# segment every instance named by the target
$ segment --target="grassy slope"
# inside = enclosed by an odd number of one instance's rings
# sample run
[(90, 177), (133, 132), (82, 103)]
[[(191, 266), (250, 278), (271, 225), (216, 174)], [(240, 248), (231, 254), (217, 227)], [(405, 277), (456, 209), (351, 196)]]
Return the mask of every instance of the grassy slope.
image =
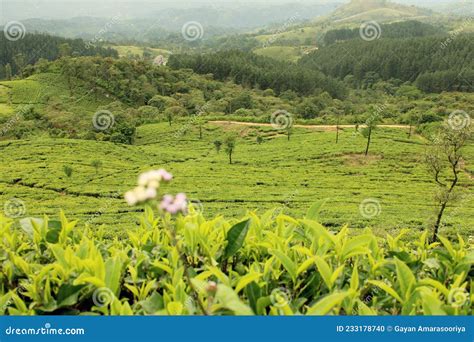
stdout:
[[(171, 192), (185, 191), (190, 198), (201, 200), (207, 217), (220, 213), (228, 216), (240, 215), (247, 209), (262, 211), (274, 207), (301, 216), (312, 203), (320, 199), (329, 198), (322, 214), (322, 222), (330, 226), (340, 226), (348, 222), (352, 227), (371, 226), (385, 230), (407, 227), (420, 228), (428, 222), (433, 212), (431, 199), (434, 186), (430, 181), (420, 160), (424, 148), (422, 138), (416, 137), (407, 142), (404, 131), (381, 129), (375, 134), (372, 149), (372, 157), (366, 159), (358, 155), (364, 148), (364, 139), (359, 135), (353, 135), (353, 129), (342, 132), (339, 145), (334, 145), (334, 132), (316, 132), (297, 128), (290, 142), (270, 128), (219, 127), (207, 125), (203, 141), (198, 139), (197, 129), (184, 122), (170, 127), (165, 124), (145, 125), (138, 130), (138, 146), (125, 146), (93, 141), (40, 139), (29, 141), (0, 142), (3, 159), (0, 168), (0, 204), (14, 196), (25, 201), (28, 215), (36, 216), (46, 213), (53, 215), (61, 208), (65, 209), (70, 217), (81, 218), (93, 224), (108, 223), (116, 229), (130, 228), (136, 221), (136, 216), (121, 198), (122, 193), (132, 187), (139, 172), (155, 167), (165, 167), (175, 174), (175, 181), (168, 187)], [(473, 234), (474, 220), (474, 202), (463, 200), (457, 209), (448, 210), (447, 217), (450, 231), (458, 231), (465, 235)], [(229, 130), (236, 130), (240, 134), (233, 165), (228, 165), (226, 155), (215, 151), (211, 142)], [(382, 210), (380, 215), (372, 219), (364, 219), (359, 212), (359, 203), (368, 197), (380, 200)], [(97, 175), (89, 163), (95, 159), (103, 160), (103, 168)], [(65, 163), (75, 168), (72, 178), (67, 179), (61, 169)], [(463, 175), (461, 184), (465, 191), (472, 191), (473, 183)], [(256, 132), (268, 136), (262, 145), (255, 144)], [(189, 132), (183, 136), (176, 133), (182, 131), (184, 126)], [(468, 152), (472, 161), (474, 149), (470, 146)]]

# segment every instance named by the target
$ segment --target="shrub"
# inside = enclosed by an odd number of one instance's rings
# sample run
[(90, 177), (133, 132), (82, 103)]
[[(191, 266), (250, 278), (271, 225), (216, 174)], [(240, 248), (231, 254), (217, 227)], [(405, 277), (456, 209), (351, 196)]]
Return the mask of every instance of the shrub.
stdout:
[[(368, 229), (355, 233), (346, 227), (337, 232), (326, 229), (317, 222), (312, 208), (304, 219), (297, 219), (270, 211), (259, 217), (251, 212), (241, 221), (229, 221), (220, 216), (207, 221), (200, 213), (192, 212), (186, 215), (156, 217), (148, 207), (141, 219), (140, 227), (126, 231), (127, 239), (104, 239), (104, 229), (92, 230), (87, 226), (79, 226), (77, 221), (70, 221), (61, 213), (59, 220), (29, 218), (21, 220), (21, 229), (16, 228), (11, 219), (0, 217), (0, 314), (89, 314), (93, 313), (118, 315), (169, 314), (203, 314), (203, 310), (212, 315), (289, 315), (296, 314), (319, 315), (331, 314), (360, 315), (389, 314), (472, 315), (472, 280), (473, 250), (460, 237), (456, 245), (441, 236), (438, 243), (428, 243), (428, 232), (423, 232), (415, 239), (404, 239), (405, 230), (397, 237), (378, 238)], [(186, 280), (185, 268), (191, 269), (192, 279)]]

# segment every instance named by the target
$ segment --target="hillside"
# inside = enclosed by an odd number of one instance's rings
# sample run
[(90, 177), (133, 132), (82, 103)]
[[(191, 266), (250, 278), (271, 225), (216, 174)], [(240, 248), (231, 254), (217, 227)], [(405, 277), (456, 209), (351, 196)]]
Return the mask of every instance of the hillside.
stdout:
[[(123, 234), (123, 228), (132, 228), (137, 223), (136, 212), (123, 201), (122, 194), (132, 187), (138, 173), (163, 164), (176, 176), (172, 185), (166, 185), (166, 192), (186, 192), (191, 199), (199, 202), (206, 217), (222, 214), (229, 217), (245, 215), (246, 209), (263, 211), (275, 207), (287, 214), (303, 215), (315, 199), (327, 199), (328, 203), (322, 210), (321, 222), (333, 228), (347, 223), (355, 229), (370, 225), (381, 232), (394, 231), (402, 227), (421, 228), (429, 222), (433, 209), (431, 201), (427, 201), (434, 189), (423, 165), (417, 162), (425, 149), (424, 141), (420, 136), (407, 141), (406, 131), (399, 129), (380, 129), (374, 136), (371, 158), (364, 158), (365, 138), (360, 134), (354, 134), (354, 128), (341, 130), (339, 145), (334, 145), (334, 132), (321, 132), (304, 129), (295, 129), (289, 142), (284, 134), (269, 127), (244, 127), (229, 125), (219, 126), (209, 123), (204, 126), (203, 138), (199, 139), (199, 126), (183, 121), (170, 126), (166, 123), (140, 126), (137, 131), (136, 143), (132, 146), (112, 144), (108, 142), (42, 138), (38, 139), (0, 142), (3, 159), (0, 169), (0, 203), (12, 197), (18, 197), (24, 201), (30, 216), (55, 215), (61, 207), (74, 219), (81, 219), (94, 226), (106, 223), (111, 227), (106, 235)], [(465, 236), (472, 235), (474, 225), (473, 204), (469, 203), (456, 210), (458, 214), (448, 218), (443, 234), (458, 232)], [(218, 139), (223, 140), (232, 131), (238, 136), (233, 165), (229, 165), (225, 151), (216, 152), (213, 142)], [(382, 209), (380, 215), (368, 219), (359, 215), (359, 205), (364, 198), (376, 198)], [(472, 190), (473, 183), (463, 173), (460, 185), (466, 193)], [(67, 177), (62, 170), (65, 164), (73, 169), (71, 177)], [(97, 171), (93, 165), (93, 160), (102, 160), (102, 165)], [(264, 139), (260, 145), (256, 141), (258, 135)], [(469, 150), (470, 156), (474, 151), (471, 146)]]
[(372, 20), (379, 21), (387, 21), (414, 18), (421, 18), (430, 16), (433, 12), (429, 10), (420, 8), (413, 6), (407, 6), (386, 0), (353, 0), (348, 4), (342, 5), (329, 15), (328, 19), (332, 21), (341, 22), (358, 21), (360, 22)]

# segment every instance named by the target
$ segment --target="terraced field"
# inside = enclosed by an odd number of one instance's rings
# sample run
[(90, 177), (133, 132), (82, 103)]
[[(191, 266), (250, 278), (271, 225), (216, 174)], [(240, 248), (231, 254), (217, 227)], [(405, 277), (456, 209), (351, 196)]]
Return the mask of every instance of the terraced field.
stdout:
[[(56, 215), (60, 208), (64, 209), (70, 218), (79, 218), (95, 226), (106, 223), (118, 233), (137, 222), (136, 208), (127, 207), (122, 198), (124, 192), (134, 186), (138, 172), (164, 166), (174, 174), (175, 179), (167, 190), (173, 193), (184, 191), (191, 198), (201, 203), (205, 216), (210, 217), (218, 213), (228, 216), (242, 215), (247, 209), (262, 212), (273, 207), (298, 216), (303, 215), (311, 204), (326, 198), (320, 221), (330, 227), (338, 227), (347, 224), (355, 228), (370, 226), (380, 232), (408, 228), (419, 229), (428, 225), (434, 212), (432, 199), (434, 188), (421, 160), (425, 147), (423, 138), (416, 136), (408, 140), (404, 129), (379, 128), (374, 135), (370, 157), (364, 157), (365, 139), (352, 128), (344, 129), (336, 146), (334, 132), (295, 128), (290, 140), (280, 131), (267, 127), (207, 124), (204, 130), (203, 139), (199, 139), (198, 129), (189, 122), (184, 121), (170, 126), (164, 123), (139, 127), (136, 146), (132, 146), (93, 141), (39, 138), (34, 140), (0, 141), (0, 205), (14, 198), (24, 201), (26, 209), (24, 216)], [(465, 172), (461, 180), (462, 195), (456, 207), (448, 209), (444, 231), (455, 232), (468, 236), (474, 234), (474, 202), (472, 198), (473, 182)], [(214, 149), (213, 141), (224, 137), (231, 130), (238, 135), (233, 165), (229, 165), (227, 155)], [(376, 203), (376, 215), (369, 217), (361, 215), (360, 204), (369, 198)], [(73, 167), (72, 177), (67, 177), (63, 171), (64, 164)], [(101, 160), (103, 164), (97, 171), (91, 164), (93, 160)], [(472, 144), (467, 150), (471, 161), (474, 153)], [(264, 137), (263, 143), (257, 144), (256, 135)], [(465, 165), (466, 170), (473, 170), (472, 165)]]

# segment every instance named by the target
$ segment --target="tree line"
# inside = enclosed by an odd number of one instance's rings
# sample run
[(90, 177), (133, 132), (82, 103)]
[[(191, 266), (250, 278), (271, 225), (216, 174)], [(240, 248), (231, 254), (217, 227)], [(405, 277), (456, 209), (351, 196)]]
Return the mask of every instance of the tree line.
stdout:
[(459, 34), (458, 36), (449, 38), (436, 36), (401, 39), (382, 39), (371, 41), (363, 41), (362, 39), (350, 40), (328, 46), (303, 57), (299, 62), (300, 66), (311, 69), (318, 68), (327, 75), (341, 79), (348, 77), (354, 78), (356, 86), (360, 87), (369, 73), (375, 78), (383, 80), (397, 79), (403, 81), (416, 82), (422, 90), (429, 92), (454, 91), (465, 91), (470, 92), (474, 90), (472, 79), (474, 68), (474, 34)]
[(272, 89), (278, 94), (290, 90), (295, 92), (300, 95), (310, 95), (320, 91), (326, 91), (334, 98), (343, 99), (347, 94), (347, 89), (343, 83), (331, 77), (325, 75), (315, 68), (309, 68), (305, 66), (299, 66), (288, 62), (284, 62), (242, 51), (231, 50), (202, 55), (181, 54), (171, 56), (168, 65), (174, 69), (189, 68), (195, 72), (201, 74), (212, 74), (214, 78), (221, 81), (230, 79), (237, 83), (251, 88)]
[[(380, 33), (381, 39), (388, 38), (397, 38), (420, 37), (435, 35), (446, 35), (446, 30), (443, 28), (439, 28), (427, 23), (423, 23), (415, 20), (406, 21), (388, 24), (380, 24)], [(360, 39), (360, 29), (358, 28), (345, 28), (330, 30), (324, 35), (323, 41), (326, 46), (338, 42), (355, 39)]]
[(0, 35), (0, 70), (0, 79), (9, 79), (16, 75), (22, 76), (22, 72), (25, 67), (29, 65), (33, 65), (41, 59), (54, 60), (64, 55), (81, 56), (91, 56), (118, 57), (117, 51), (113, 49), (90, 45), (86, 45), (82, 39), (68, 39), (45, 34), (27, 33), (23, 38), (15, 41), (9, 41), (5, 35)]

